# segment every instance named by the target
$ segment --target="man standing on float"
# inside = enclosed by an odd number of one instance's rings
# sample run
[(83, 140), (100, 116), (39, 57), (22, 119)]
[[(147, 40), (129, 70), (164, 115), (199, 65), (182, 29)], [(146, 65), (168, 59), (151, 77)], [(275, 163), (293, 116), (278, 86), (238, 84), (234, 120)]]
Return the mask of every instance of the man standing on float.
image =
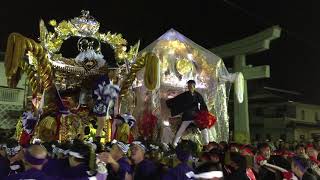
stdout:
[[(182, 113), (182, 124), (181, 124), (179, 129), (177, 132), (172, 145), (176, 146), (180, 139), (183, 133), (190, 124), (193, 123), (197, 115), (200, 111), (208, 111), (206, 104), (202, 96), (199, 92), (195, 91), (195, 87), (196, 83), (194, 80), (189, 80), (187, 83), (188, 91), (184, 92), (173, 98), (166, 101), (168, 107), (171, 111), (171, 115), (174, 116), (178, 115), (178, 114)], [(209, 142), (209, 138), (208, 129), (201, 129), (201, 133), (203, 137), (203, 141), (206, 146)]]

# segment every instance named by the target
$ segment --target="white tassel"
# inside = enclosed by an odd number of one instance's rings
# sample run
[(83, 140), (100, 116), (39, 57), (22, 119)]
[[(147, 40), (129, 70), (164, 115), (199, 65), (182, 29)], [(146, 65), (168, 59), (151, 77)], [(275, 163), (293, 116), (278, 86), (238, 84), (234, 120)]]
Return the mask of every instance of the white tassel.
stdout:
[(103, 59), (104, 57), (102, 54), (98, 53), (97, 53), (93, 50), (89, 49), (91, 50), (87, 50), (83, 52), (80, 52), (75, 59), (76, 62), (80, 64), (86, 59), (87, 59), (91, 60), (89, 59), (96, 60), (97, 62), (97, 67), (99, 68), (105, 65), (105, 60)]

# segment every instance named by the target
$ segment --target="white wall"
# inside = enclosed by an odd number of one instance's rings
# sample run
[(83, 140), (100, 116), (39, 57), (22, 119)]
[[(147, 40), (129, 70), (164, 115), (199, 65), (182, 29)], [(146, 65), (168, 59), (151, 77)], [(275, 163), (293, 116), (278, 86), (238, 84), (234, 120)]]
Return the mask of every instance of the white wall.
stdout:
[[(0, 62), (0, 86), (7, 86), (5, 87), (9, 86), (7, 84), (7, 79), (5, 73), (4, 62)], [(25, 82), (26, 84), (25, 80), (26, 78), (24, 74), (23, 75), (17, 86), (17, 88), (21, 88), (25, 89)]]
[[(301, 121), (309, 123), (316, 123), (316, 112), (318, 115), (318, 120), (320, 120), (320, 106), (315, 105), (303, 104), (297, 104), (297, 106), (296, 110), (297, 116), (296, 120), (299, 121)], [(303, 115), (303, 110), (304, 112), (304, 118)]]

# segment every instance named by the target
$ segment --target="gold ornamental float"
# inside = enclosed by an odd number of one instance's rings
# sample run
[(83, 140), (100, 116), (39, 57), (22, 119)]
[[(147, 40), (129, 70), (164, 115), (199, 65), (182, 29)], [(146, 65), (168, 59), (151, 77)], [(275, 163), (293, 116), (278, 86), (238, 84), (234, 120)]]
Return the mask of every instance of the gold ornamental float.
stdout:
[[(81, 16), (72, 19), (59, 22), (55, 20), (49, 21), (49, 27), (54, 31), (49, 31), (43, 20), (39, 21), (40, 33), (38, 42), (15, 32), (9, 35), (5, 60), (5, 69), (9, 87), (16, 87), (22, 73), (27, 75), (28, 83), (32, 90), (33, 115), (25, 114), (24, 119), (28, 117), (38, 119), (35, 128), (29, 135), (33, 135), (45, 141), (56, 139), (63, 141), (87, 136), (85, 132), (86, 127), (90, 127), (90, 134), (95, 133), (106, 137), (105, 141), (110, 141), (114, 133), (109, 115), (110, 105), (114, 111), (114, 115), (128, 113), (137, 118), (137, 125), (132, 130), (135, 137), (140, 136), (160, 140), (165, 143), (170, 143), (175, 127), (175, 123), (179, 121), (179, 117), (171, 117), (168, 109), (165, 105), (165, 101), (184, 91), (187, 81), (191, 79), (196, 81), (196, 88), (204, 97), (209, 109), (218, 118), (218, 123), (211, 129), (210, 140), (221, 141), (227, 141), (229, 128), (227, 109), (227, 102), (230, 83), (225, 80), (229, 74), (221, 58), (172, 29), (167, 32), (144, 49), (138, 53), (139, 47), (139, 41), (128, 49), (127, 42), (120, 34), (108, 32), (104, 33), (99, 32), (100, 24), (86, 11), (82, 11)], [(114, 98), (114, 102), (106, 105), (96, 104), (92, 100), (95, 95), (99, 101), (104, 98), (101, 94), (110, 87), (105, 84), (95, 85), (101, 76), (107, 76), (111, 84), (119, 86), (112, 89), (119, 92), (119, 97)], [(74, 57), (64, 57), (62, 50), (66, 41), (76, 37), (78, 54)], [(114, 65), (102, 50), (102, 44), (108, 45), (114, 51)], [(106, 115), (96, 117), (90, 112), (104, 108), (108, 110)], [(24, 123), (18, 122), (17, 127), (18, 138), (27, 136), (20, 133), (25, 127)], [(97, 127), (91, 128), (96, 121)]]

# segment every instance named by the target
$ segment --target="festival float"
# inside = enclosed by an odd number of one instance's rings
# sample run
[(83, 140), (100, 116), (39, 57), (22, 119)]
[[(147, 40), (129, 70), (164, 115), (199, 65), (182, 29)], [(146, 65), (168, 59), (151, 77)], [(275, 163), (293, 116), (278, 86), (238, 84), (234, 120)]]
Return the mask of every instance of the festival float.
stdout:
[[(120, 139), (128, 143), (133, 139), (140, 137), (151, 140), (170, 144), (179, 122), (180, 116), (171, 116), (165, 101), (184, 91), (188, 80), (192, 79), (196, 81), (197, 89), (203, 96), (210, 112), (215, 117), (210, 126), (210, 141), (227, 141), (229, 136), (229, 125), (227, 105), (229, 90), (232, 82), (237, 82), (239, 98), (241, 102), (241, 81), (243, 77), (241, 73), (229, 74), (221, 58), (193, 42), (178, 32), (172, 29), (167, 32), (148, 46), (139, 52), (139, 42), (129, 48), (127, 42), (120, 33), (100, 33), (100, 24), (86, 11), (82, 11), (81, 16), (59, 22), (50, 20), (48, 29), (43, 20), (39, 21), (40, 33), (38, 41), (26, 37), (18, 33), (11, 33), (8, 39), (5, 60), (5, 69), (9, 87), (15, 87), (23, 73), (27, 75), (28, 85), (31, 90), (29, 101), (30, 105), (23, 114), (16, 127), (16, 137), (23, 145), (36, 138), (46, 141), (57, 140), (61, 142), (77, 138), (81, 139), (92, 138), (104, 143), (109, 142), (113, 139)], [(73, 57), (67, 57), (63, 55), (64, 43), (72, 38), (77, 40), (76, 47), (79, 53)], [(110, 54), (103, 54), (102, 48), (106, 45), (114, 51), (114, 57), (110, 58)], [(201, 143), (196, 134), (196, 126), (186, 138), (193, 138)]]

